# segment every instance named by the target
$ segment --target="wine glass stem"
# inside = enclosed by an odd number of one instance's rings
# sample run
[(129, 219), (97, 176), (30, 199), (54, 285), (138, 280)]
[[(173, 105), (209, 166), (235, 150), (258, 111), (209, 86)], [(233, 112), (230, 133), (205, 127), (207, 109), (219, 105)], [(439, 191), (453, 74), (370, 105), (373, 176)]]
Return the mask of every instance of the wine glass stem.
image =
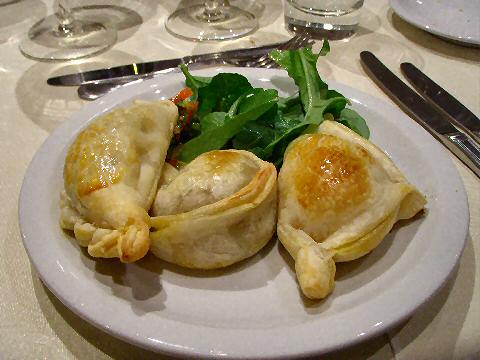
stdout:
[(206, 0), (204, 3), (204, 7), (205, 9), (202, 15), (203, 18), (207, 21), (217, 21), (224, 18), (224, 13), (223, 15), (222, 9), (225, 5), (226, 1), (210, 0)]
[(67, 36), (71, 34), (74, 30), (74, 20), (70, 5), (68, 0), (56, 0), (56, 6), (57, 10), (55, 14), (59, 22), (58, 30), (63, 36)]

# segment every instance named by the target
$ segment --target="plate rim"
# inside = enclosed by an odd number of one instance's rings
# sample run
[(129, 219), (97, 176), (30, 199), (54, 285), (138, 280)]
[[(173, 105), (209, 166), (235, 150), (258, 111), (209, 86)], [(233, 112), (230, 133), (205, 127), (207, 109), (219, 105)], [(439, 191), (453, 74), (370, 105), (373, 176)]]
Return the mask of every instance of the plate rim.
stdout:
[(450, 32), (446, 32), (441, 29), (437, 26), (431, 26), (426, 22), (419, 21), (416, 17), (412, 18), (402, 5), (402, 2), (399, 0), (389, 0), (390, 5), (394, 12), (401, 18), (405, 21), (414, 26), (420, 29), (447, 40), (453, 41), (456, 43), (467, 45), (480, 46), (480, 35), (476, 38), (471, 39), (461, 36), (457, 36)]
[[(174, 356), (199, 356), (212, 358), (229, 356), (245, 358), (255, 356), (252, 352), (248, 355), (236, 353), (224, 354), (210, 353), (198, 348), (178, 347), (179, 344), (156, 343), (141, 337), (126, 333), (118, 328), (106, 328), (104, 323), (84, 311), (82, 307), (68, 300), (53, 279), (45, 275), (46, 267), (37, 260), (28, 242), (32, 232), (25, 218), (26, 206), (29, 194), (35, 186), (32, 175), (41, 158), (51, 145), (55, 145), (55, 139), (74, 126), (78, 128), (83, 112), (90, 113), (100, 106), (108, 109), (131, 98), (145, 93), (142, 89), (151, 89), (151, 85), (157, 85), (164, 76), (181, 79), (181, 73), (171, 73), (117, 90), (75, 112), (50, 135), (36, 152), (25, 174), (20, 193), (18, 211), (20, 229), (23, 243), (30, 260), (43, 282), (58, 299), (68, 308), (83, 319), (116, 337), (140, 347)], [(398, 312), (378, 326), (372, 324), (366, 332), (335, 341), (322, 348), (302, 345), (302, 351), (297, 351), (284, 353), (268, 352), (255, 355), (264, 358), (277, 359), (320, 354), (325, 353), (344, 347), (353, 345), (380, 334), (395, 326), (413, 314), (415, 310), (431, 298), (440, 290), (456, 268), (466, 243), (469, 223), (469, 213), (467, 197), (462, 180), (452, 160), (448, 156), (446, 150), (432, 139), (430, 145), (443, 153), (443, 158), (453, 176), (448, 180), (458, 187), (457, 202), (463, 215), (463, 228), (458, 230), (459, 234), (463, 234), (463, 241), (459, 241), (459, 246), (454, 257), (452, 257), (448, 273), (434, 287), (423, 294), (408, 311), (403, 310), (399, 316)], [(423, 128), (393, 106), (361, 91), (333, 81), (328, 82), (334, 88), (341, 87), (348, 90), (350, 97), (360, 99), (361, 103), (372, 103), (379, 107), (395, 113), (411, 121), (403, 124), (425, 136), (430, 136)], [(197, 73), (222, 71), (242, 73), (247, 76), (265, 75), (265, 69), (238, 68), (226, 67), (217, 67), (192, 72)], [(281, 70), (269, 70), (270, 78), (277, 74), (283, 77), (287, 77), (285, 72)], [(271, 336), (284, 336), (281, 329), (275, 331), (269, 328)], [(266, 329), (251, 329), (247, 332), (257, 333)], [(235, 333), (247, 333), (242, 329), (235, 329)], [(315, 328), (311, 321), (306, 327)], [(84, 124), (80, 128), (84, 127), (89, 118), (83, 120)], [(191, 328), (197, 325), (188, 324)], [(295, 325), (290, 328), (299, 327)]]

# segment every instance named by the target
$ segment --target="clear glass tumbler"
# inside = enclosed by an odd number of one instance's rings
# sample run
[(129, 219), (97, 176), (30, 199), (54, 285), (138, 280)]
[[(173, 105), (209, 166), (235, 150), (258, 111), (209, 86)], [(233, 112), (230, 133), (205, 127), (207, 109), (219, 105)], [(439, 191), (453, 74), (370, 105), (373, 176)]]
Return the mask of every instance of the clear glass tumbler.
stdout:
[(348, 37), (354, 34), (358, 26), (360, 10), (363, 5), (364, 0), (285, 0), (285, 22), (287, 29), (293, 32), (307, 32), (311, 33), (313, 37), (319, 38), (340, 39)]

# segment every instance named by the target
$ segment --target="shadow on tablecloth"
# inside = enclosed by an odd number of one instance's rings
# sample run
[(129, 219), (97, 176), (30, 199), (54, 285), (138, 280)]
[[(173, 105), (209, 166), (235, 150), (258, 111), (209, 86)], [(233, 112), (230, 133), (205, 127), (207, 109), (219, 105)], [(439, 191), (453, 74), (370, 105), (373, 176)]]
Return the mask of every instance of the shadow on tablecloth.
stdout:
[(16, 1), (0, 6), (0, 44), (11, 42), (19, 41), (30, 27), (38, 21), (46, 16), (47, 12), (47, 7), (41, 0), (22, 0), (20, 1)]
[(404, 324), (390, 332), (391, 342), (396, 354), (401, 353), (403, 358), (428, 358), (440, 356), (444, 359), (462, 358), (468, 354), (453, 354), (469, 310), (473, 295), (475, 279), (475, 253), (472, 239), (469, 235), (459, 268), (451, 274), (450, 278), (444, 286), (438, 293), (418, 309), (412, 317)]
[(87, 102), (80, 99), (77, 94), (77, 87), (60, 87), (51, 86), (46, 83), (47, 78), (52, 76), (113, 66), (118, 64), (120, 58), (125, 63), (129, 63), (141, 61), (138, 57), (118, 50), (112, 50), (95, 57), (68, 63), (48, 63), (36, 62), (27, 70), (22, 74), (16, 84), (15, 92), (18, 105), (22, 111), (32, 123), (48, 132), (52, 132), (57, 126), (67, 119), (75, 111), (79, 110)]

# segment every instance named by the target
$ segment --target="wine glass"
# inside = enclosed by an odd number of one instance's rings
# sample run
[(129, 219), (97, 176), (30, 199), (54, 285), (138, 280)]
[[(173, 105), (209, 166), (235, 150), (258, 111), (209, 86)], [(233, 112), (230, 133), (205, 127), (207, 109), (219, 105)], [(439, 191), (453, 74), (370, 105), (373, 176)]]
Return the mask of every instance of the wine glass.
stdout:
[(56, 0), (56, 14), (48, 16), (37, 23), (30, 29), (26, 37), (21, 41), (19, 46), (20, 50), (25, 56), (36, 60), (51, 61), (72, 60), (86, 57), (94, 55), (106, 50), (116, 42), (117, 36), (116, 30), (112, 24), (93, 20), (87, 9), (80, 9), (72, 11), (68, 0)]
[(256, 30), (258, 26), (258, 20), (252, 13), (230, 5), (228, 0), (207, 0), (202, 4), (194, 5), (179, 9), (170, 15), (165, 24), (167, 31), (176, 36), (184, 39), (196, 41), (227, 40), (238, 38), (249, 34)]

